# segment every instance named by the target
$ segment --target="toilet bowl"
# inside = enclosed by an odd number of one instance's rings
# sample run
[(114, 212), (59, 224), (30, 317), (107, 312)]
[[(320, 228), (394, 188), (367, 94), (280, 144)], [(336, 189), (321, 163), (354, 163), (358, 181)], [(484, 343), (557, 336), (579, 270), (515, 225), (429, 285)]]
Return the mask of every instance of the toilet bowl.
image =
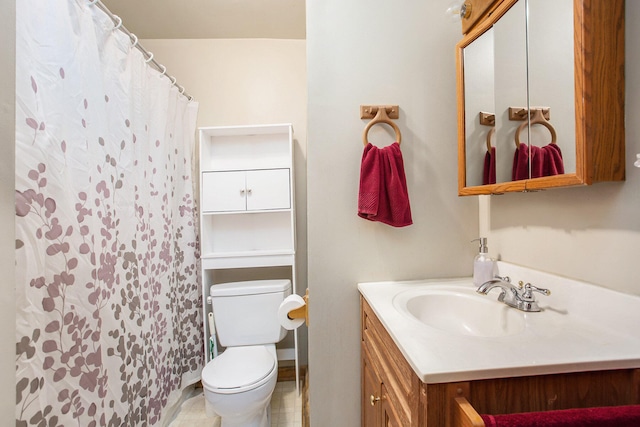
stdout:
[(224, 353), (207, 364), (202, 373), (202, 379), (205, 397), (213, 409), (221, 418), (223, 427), (270, 427), (270, 399), (276, 385), (277, 377), (277, 361), (275, 349), (275, 345), (259, 345), (228, 348)]
[(286, 280), (264, 280), (240, 282), (212, 285), (210, 291), (213, 315), (215, 319), (215, 326), (220, 344), (225, 348), (224, 352), (211, 360), (202, 370), (202, 380), (205, 397), (211, 409), (220, 416), (222, 427), (270, 427), (270, 399), (276, 385), (278, 365), (275, 344), (283, 339), (287, 332), (280, 324), (276, 313), (280, 304), (291, 292), (291, 281)]

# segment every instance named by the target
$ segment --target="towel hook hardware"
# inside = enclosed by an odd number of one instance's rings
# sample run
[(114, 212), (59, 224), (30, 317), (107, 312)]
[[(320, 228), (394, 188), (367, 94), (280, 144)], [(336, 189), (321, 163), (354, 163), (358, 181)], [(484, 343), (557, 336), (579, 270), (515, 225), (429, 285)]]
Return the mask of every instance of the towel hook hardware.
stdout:
[(533, 113), (530, 122), (525, 122), (520, 125), (517, 129), (515, 133), (515, 145), (517, 150), (520, 145), (520, 135), (521, 131), (525, 129), (529, 123), (531, 125), (540, 124), (547, 128), (551, 135), (551, 144), (555, 144), (557, 139), (557, 135), (554, 127), (546, 120), (544, 116), (543, 109), (536, 109)]
[(398, 105), (360, 105), (360, 113), (361, 119), (372, 119), (366, 126), (363, 133), (363, 142), (366, 147), (368, 143), (368, 133), (372, 126), (379, 123), (387, 124), (392, 127), (395, 133), (396, 141), (399, 145), (401, 142), (401, 133), (399, 127), (390, 119), (395, 119), (399, 118), (399, 109)]
[(489, 126), (495, 126), (495, 115), (494, 113), (484, 112), (480, 112), (479, 115), (479, 121), (480, 125)]
[(495, 132), (495, 114), (487, 112), (479, 112), (479, 121), (480, 125), (487, 126), (491, 126), (491, 129), (487, 132), (486, 141), (487, 151), (490, 152), (492, 147), (491, 140)]
[(510, 121), (519, 121), (526, 120), (528, 113), (534, 114), (536, 110), (541, 110), (543, 115), (546, 120), (550, 120), (550, 107), (533, 107), (529, 109), (521, 107), (509, 107), (508, 112), (508, 116)]

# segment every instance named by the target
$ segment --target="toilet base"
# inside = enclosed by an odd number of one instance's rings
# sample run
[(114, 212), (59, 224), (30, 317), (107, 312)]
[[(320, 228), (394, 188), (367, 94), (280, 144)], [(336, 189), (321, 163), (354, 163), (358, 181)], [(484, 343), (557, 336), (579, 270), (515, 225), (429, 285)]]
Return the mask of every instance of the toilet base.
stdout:
[[(217, 367), (224, 366), (219, 363), (233, 363), (234, 358), (229, 360), (223, 359), (228, 353), (229, 349), (221, 356), (211, 361), (203, 371), (203, 380), (204, 396), (210, 406), (221, 418), (221, 427), (270, 427), (271, 418), (270, 407), (271, 398), (277, 382), (277, 359), (274, 344), (266, 346), (273, 360), (272, 370), (262, 379), (253, 385), (240, 388), (217, 389), (213, 387), (209, 388), (208, 374), (216, 374), (208, 367), (215, 367), (211, 364), (218, 363)], [(244, 361), (249, 364), (252, 361)]]
[(271, 427), (271, 410), (269, 405), (266, 411), (261, 414), (258, 414), (253, 417), (249, 417), (235, 418), (232, 420), (222, 418), (220, 427)]
[(211, 392), (205, 386), (204, 391), (205, 398), (213, 410), (221, 417), (221, 427), (270, 427), (271, 416), (270, 405), (271, 399), (277, 380), (277, 370), (275, 370), (268, 382), (256, 389), (251, 390), (247, 392), (235, 394), (219, 394)]

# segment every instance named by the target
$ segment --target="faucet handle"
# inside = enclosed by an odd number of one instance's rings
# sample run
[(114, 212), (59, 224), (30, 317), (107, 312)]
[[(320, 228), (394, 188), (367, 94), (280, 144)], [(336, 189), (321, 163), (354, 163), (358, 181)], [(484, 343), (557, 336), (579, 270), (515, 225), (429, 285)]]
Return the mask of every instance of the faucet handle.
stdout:
[[(536, 292), (549, 296), (552, 292), (548, 289), (540, 288), (535, 286), (530, 283), (526, 283), (525, 285), (524, 283), (524, 291), (523, 298), (527, 299), (529, 298), (533, 298), (532, 293), (532, 292)], [(522, 282), (519, 283), (521, 287), (522, 289)]]
[(496, 274), (495, 277), (497, 279), (499, 279), (505, 282), (510, 283), (511, 283), (511, 280), (509, 276), (505, 276), (503, 277)]

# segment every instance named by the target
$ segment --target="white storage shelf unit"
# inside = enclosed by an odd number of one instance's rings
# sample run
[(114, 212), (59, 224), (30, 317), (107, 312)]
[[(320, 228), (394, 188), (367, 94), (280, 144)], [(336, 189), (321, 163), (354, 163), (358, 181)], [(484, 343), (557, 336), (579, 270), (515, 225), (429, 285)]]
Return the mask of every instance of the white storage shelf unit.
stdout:
[[(291, 266), (292, 292), (296, 293), (295, 274), (295, 235), (293, 149), (292, 128), (289, 124), (200, 128), (200, 212), (203, 307), (206, 319), (211, 306), (206, 303), (210, 285), (215, 283), (215, 270), (224, 269)], [(295, 360), (298, 373), (297, 348), (289, 350), (278, 350), (279, 358)], [(210, 331), (205, 321), (205, 341), (208, 346)], [(297, 333), (294, 332), (294, 347), (297, 347)], [(209, 361), (208, 347), (205, 352)]]
[(201, 247), (203, 267), (212, 268), (231, 268), (278, 265), (292, 265), (295, 252), (295, 232), (293, 210), (292, 130), (291, 125), (279, 125), (200, 128), (201, 199)]

